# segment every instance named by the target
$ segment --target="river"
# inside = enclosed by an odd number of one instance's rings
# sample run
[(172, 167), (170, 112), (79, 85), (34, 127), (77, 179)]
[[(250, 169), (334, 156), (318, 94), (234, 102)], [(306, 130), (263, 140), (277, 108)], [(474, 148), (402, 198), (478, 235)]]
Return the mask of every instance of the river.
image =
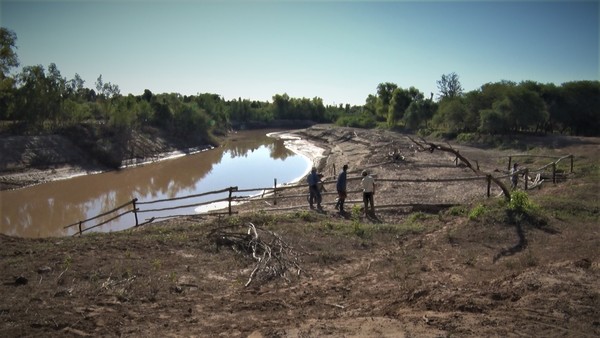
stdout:
[[(19, 189), (0, 192), (0, 232), (7, 235), (33, 238), (70, 236), (78, 231), (78, 226), (64, 227), (123, 205), (135, 198), (141, 203), (163, 199), (169, 199), (220, 190), (232, 187), (243, 189), (268, 188), (273, 186), (275, 179), (278, 185), (295, 182), (305, 175), (313, 164), (314, 149), (307, 148), (307, 143), (301, 146), (298, 139), (282, 133), (277, 137), (269, 137), (266, 130), (239, 132), (219, 147), (197, 153), (120, 170), (71, 178)], [(170, 208), (174, 206), (191, 205), (182, 209), (138, 213), (140, 223), (152, 217), (163, 218), (179, 215), (197, 214), (209, 210), (210, 206), (197, 206), (210, 201), (226, 197), (228, 193), (209, 195), (195, 198), (151, 204), (140, 208), (141, 210)], [(108, 232), (126, 229), (135, 225), (135, 218), (132, 212), (116, 220), (90, 230), (97, 232)], [(240, 195), (252, 194), (247, 192)]]

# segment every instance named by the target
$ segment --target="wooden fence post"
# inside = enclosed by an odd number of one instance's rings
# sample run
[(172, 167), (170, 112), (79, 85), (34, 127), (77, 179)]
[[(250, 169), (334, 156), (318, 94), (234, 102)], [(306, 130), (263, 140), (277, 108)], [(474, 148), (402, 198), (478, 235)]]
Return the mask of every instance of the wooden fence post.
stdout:
[(555, 185), (556, 182), (556, 162), (553, 162), (552, 165), (552, 180)]
[(511, 170), (511, 166), (512, 158), (510, 155), (508, 158), (508, 166), (507, 170), (511, 171), (509, 170)]
[(135, 197), (132, 201), (134, 215), (135, 217), (135, 226), (138, 227), (139, 225), (139, 223), (138, 219), (136, 203), (138, 199), (136, 198)]
[(79, 221), (78, 230), (79, 228), (79, 236), (83, 235), (82, 234), (82, 221)]
[(232, 213), (232, 209), (231, 207), (232, 197), (233, 187), (231, 187), (229, 188), (228, 205), (228, 213), (231, 217)]
[(274, 185), (273, 194), (274, 202), (273, 200), (274, 205), (277, 205), (277, 196), (276, 198), (277, 194), (276, 192), (277, 184), (277, 178), (274, 178)]
[(570, 173), (573, 173), (574, 157), (572, 154), (570, 157)]
[(528, 188), (529, 173), (529, 169), (527, 168), (525, 168), (524, 177), (524, 190), (527, 190)]
[(487, 177), (487, 197), (489, 198), (491, 195), (491, 184), (492, 180), (491, 179), (491, 175), (488, 174)]

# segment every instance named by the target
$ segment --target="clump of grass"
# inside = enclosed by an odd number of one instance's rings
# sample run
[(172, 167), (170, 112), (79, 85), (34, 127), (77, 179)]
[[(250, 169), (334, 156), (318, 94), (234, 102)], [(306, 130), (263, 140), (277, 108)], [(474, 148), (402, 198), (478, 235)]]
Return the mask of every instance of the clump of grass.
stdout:
[(479, 204), (473, 208), (469, 213), (468, 216), (469, 220), (474, 220), (478, 218), (487, 212), (488, 210), (484, 205), (480, 204)]
[(357, 236), (361, 238), (365, 238), (366, 236), (366, 231), (363, 227), (360, 222), (353, 222), (353, 233)]
[(408, 222), (413, 223), (423, 220), (424, 220), (428, 217), (425, 213), (421, 212), (415, 212), (410, 215), (408, 219)]
[(462, 216), (466, 215), (468, 211), (466, 207), (461, 205), (457, 206), (454, 206), (449, 209), (448, 214), (451, 216)]
[(70, 268), (72, 266), (73, 260), (71, 256), (70, 255), (66, 255), (64, 258), (62, 265), (65, 270)]
[(315, 218), (314, 214), (309, 211), (305, 210), (301, 210), (303, 211), (298, 211), (294, 213), (295, 217), (296, 217), (304, 221), (309, 222), (314, 221), (316, 217)]
[(176, 283), (177, 281), (177, 277), (178, 279), (177, 272), (175, 271), (173, 271), (169, 273), (168, 277), (172, 283)]

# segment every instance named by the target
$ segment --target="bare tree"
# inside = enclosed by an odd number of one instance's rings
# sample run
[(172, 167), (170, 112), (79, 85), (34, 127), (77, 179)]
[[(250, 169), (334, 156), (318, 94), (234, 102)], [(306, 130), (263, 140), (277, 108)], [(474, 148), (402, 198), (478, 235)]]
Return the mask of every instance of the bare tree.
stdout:
[(442, 74), (441, 79), (436, 82), (440, 93), (439, 96), (441, 99), (448, 98), (453, 98), (458, 97), (462, 95), (463, 89), (459, 80), (459, 76), (453, 72), (449, 74)]

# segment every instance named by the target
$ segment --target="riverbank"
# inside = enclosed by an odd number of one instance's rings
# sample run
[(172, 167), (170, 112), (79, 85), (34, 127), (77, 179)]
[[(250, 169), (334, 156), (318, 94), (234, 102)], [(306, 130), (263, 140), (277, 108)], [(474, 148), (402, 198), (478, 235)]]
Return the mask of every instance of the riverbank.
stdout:
[[(324, 336), (385, 337), (600, 336), (600, 296), (597, 283), (600, 279), (598, 174), (600, 139), (568, 138), (537, 138), (528, 140), (528, 153), (548, 155), (575, 154), (575, 172), (566, 183), (544, 185), (527, 193), (538, 210), (521, 216), (507, 209), (501, 198), (485, 198), (485, 184), (390, 182), (383, 179), (465, 177), (470, 170), (455, 164), (453, 156), (437, 151), (418, 152), (404, 134), (320, 125), (293, 133), (326, 150), (318, 168), (330, 181), (345, 162), (350, 165), (349, 176), (356, 176), (366, 168), (378, 177), (376, 205), (409, 202), (454, 201), (458, 206), (439, 210), (415, 211), (397, 207), (378, 209), (373, 219), (351, 213), (343, 218), (328, 204), (323, 212), (309, 210), (305, 200), (289, 200), (289, 204), (304, 203), (304, 208), (286, 212), (266, 212), (264, 201), (232, 217), (181, 217), (126, 231), (66, 238), (28, 239), (0, 236), (0, 270), (4, 272), (0, 289), (0, 336), (79, 336), (318, 337)], [(520, 149), (494, 149), (455, 144), (451, 145), (487, 172), (506, 170), (505, 155), (524, 152)], [(262, 262), (273, 268), (288, 264), (284, 270), (261, 270), (248, 247), (236, 245), (232, 239), (246, 239), (253, 231), (272, 247)], [(536, 160), (524, 159), (524, 165), (534, 167)], [(328, 195), (325, 202), (333, 203), (333, 197)], [(349, 198), (359, 200), (359, 192)]]
[(118, 167), (123, 168), (164, 160), (210, 149), (218, 144), (208, 143), (184, 143), (179, 140), (174, 140), (155, 134), (145, 134), (133, 131), (122, 146), (104, 146), (102, 153), (89, 144), (102, 144), (111, 142), (92, 138), (82, 142), (85, 146), (73, 142), (71, 138), (64, 135), (10, 136), (4, 135), (0, 137), (0, 190), (16, 189), (52, 181), (72, 178), (77, 176), (95, 174), (118, 169), (108, 166), (96, 156), (115, 159), (122, 158)]
[[(99, 163), (74, 144), (67, 138), (60, 135), (47, 135), (45, 136), (0, 136), (0, 148), (2, 155), (0, 159), (0, 191), (21, 188), (42, 183), (115, 170)], [(121, 161), (121, 169), (193, 154), (213, 148), (216, 144), (189, 145), (183, 149), (180, 145), (157, 136), (152, 137), (134, 132), (130, 151), (131, 157)], [(287, 148), (298, 154), (306, 157), (318, 166), (324, 157), (324, 149), (319, 148), (308, 142), (299, 138), (290, 131), (284, 132), (270, 132), (272, 137), (284, 139)], [(236, 132), (232, 132), (218, 139), (219, 144), (228, 140), (237, 136)]]

